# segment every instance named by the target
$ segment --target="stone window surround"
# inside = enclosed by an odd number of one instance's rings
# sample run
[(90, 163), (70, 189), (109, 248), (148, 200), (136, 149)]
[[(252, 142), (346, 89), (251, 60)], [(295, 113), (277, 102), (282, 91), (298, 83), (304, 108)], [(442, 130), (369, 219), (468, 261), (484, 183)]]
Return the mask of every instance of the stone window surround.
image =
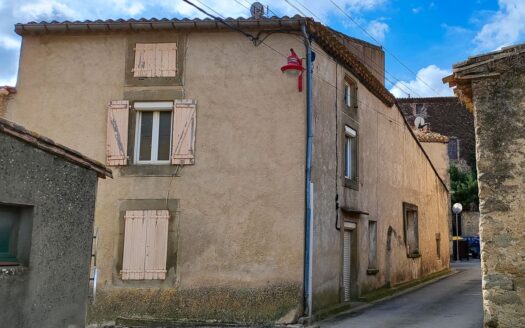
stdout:
[(128, 124), (128, 140), (132, 141), (128, 143), (128, 165), (121, 166), (118, 171), (120, 176), (154, 176), (158, 177), (167, 176), (177, 176), (180, 171), (180, 165), (164, 164), (134, 164), (135, 152), (135, 130), (137, 118), (137, 111), (133, 107), (134, 102), (143, 101), (173, 101), (177, 99), (184, 99), (184, 94), (181, 88), (175, 87), (168, 89), (149, 89), (129, 90), (125, 92), (123, 99), (129, 100), (131, 106)]
[[(360, 168), (360, 140), (359, 127), (357, 123), (353, 120), (348, 117), (342, 116), (341, 133), (340, 131), (341, 139), (341, 148), (342, 156), (340, 156), (341, 166), (341, 177), (343, 181), (343, 186), (355, 190), (359, 190)], [(357, 157), (356, 164), (357, 162), (356, 173), (356, 179), (350, 179), (345, 177), (345, 173), (344, 169), (345, 165), (345, 158), (344, 154), (345, 150), (346, 138), (345, 126), (349, 127), (356, 131), (357, 134), (356, 139), (356, 151)]]
[(345, 97), (343, 97), (342, 102), (343, 106), (342, 107), (344, 112), (345, 112), (349, 115), (354, 118), (357, 118), (357, 112), (359, 100), (358, 97), (358, 85), (356, 81), (347, 74), (345, 74), (343, 82), (343, 95), (345, 95), (345, 90), (347, 85), (351, 86), (350, 87), (351, 93), (351, 99), (353, 103), (350, 107), (346, 104)]
[[(419, 228), (418, 230), (419, 217), (418, 206), (407, 202), (403, 202), (403, 232), (404, 242), (406, 247), (407, 253), (407, 258), (417, 258), (421, 257), (419, 246)], [(418, 248), (416, 252), (409, 253), (408, 248), (407, 234), (408, 224), (408, 218), (407, 216), (408, 212), (416, 212), (416, 228), (415, 226), (416, 233), (415, 238), (416, 236), (416, 241)]]
[[(185, 50), (186, 36), (182, 34), (168, 33), (152, 34), (145, 32), (141, 32), (127, 37), (127, 51), (125, 59), (125, 76), (124, 78), (126, 86), (179, 86), (183, 85), (183, 66)], [(135, 47), (136, 43), (177, 43), (177, 61), (176, 65), (177, 69), (177, 73), (175, 77), (153, 77), (149, 78), (143, 77), (134, 77), (133, 69), (135, 64)]]
[[(173, 287), (173, 281), (175, 281), (177, 256), (177, 251), (176, 247), (178, 235), (175, 229), (178, 218), (177, 213), (179, 206), (179, 199), (123, 199), (119, 200), (118, 217), (118, 231), (117, 244), (118, 252), (116, 264), (114, 268), (113, 283), (115, 286), (140, 287), (161, 287), (166, 288)], [(125, 216), (126, 211), (135, 210), (161, 210), (166, 208), (170, 214), (168, 226), (168, 235), (167, 258), (166, 268), (167, 272), (165, 280), (122, 280), (120, 272), (122, 270), (124, 246)]]

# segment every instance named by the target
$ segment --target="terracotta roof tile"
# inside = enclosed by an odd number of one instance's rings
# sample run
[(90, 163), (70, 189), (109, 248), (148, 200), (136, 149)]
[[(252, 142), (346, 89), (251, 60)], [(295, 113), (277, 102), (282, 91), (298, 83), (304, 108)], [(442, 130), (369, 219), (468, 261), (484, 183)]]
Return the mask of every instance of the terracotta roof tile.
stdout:
[(443, 143), (447, 143), (449, 142), (449, 138), (436, 132), (424, 132), (420, 130), (414, 130), (414, 132), (419, 142), (430, 142)]
[(112, 171), (103, 164), (87, 157), (72, 149), (57, 143), (46, 137), (42, 136), (35, 132), (28, 130), (17, 124), (2, 118), (0, 118), (0, 132), (10, 135), (30, 144), (35, 147), (43, 150), (49, 153), (62, 158), (67, 161), (79, 166), (95, 171), (100, 178), (112, 177)]

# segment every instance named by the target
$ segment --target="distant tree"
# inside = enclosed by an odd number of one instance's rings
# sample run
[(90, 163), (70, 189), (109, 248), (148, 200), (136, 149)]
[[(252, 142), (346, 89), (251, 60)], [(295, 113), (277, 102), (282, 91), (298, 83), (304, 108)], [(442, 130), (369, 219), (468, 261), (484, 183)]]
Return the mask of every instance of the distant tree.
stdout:
[(462, 169), (453, 164), (450, 167), (451, 192), (452, 192), (451, 198), (452, 204), (460, 202), (465, 210), (478, 210), (479, 204), (478, 192), (477, 175), (476, 171), (473, 169)]

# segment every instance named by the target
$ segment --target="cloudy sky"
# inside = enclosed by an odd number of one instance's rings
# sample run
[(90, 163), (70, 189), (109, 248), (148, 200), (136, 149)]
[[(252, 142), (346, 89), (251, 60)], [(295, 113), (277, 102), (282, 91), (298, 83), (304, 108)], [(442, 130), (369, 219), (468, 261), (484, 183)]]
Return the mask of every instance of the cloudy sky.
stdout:
[[(525, 41), (525, 0), (314, 0), (258, 0), (270, 8), (271, 12), (277, 15), (305, 14), (349, 35), (374, 43), (379, 43), (386, 49), (387, 85), (396, 96), (406, 97), (409, 92), (412, 97), (423, 96), (442, 96), (451, 95), (450, 89), (441, 83), (441, 78), (449, 74), (452, 64), (464, 60), (471, 55), (495, 50), (501, 47)], [(154, 17), (161, 18), (202, 17), (201, 13), (179, 0), (0, 0), (0, 85), (15, 85), (20, 44), (20, 38), (15, 34), (13, 25), (18, 22), (62, 20), (74, 20)], [(205, 5), (227, 17), (249, 16), (248, 6), (251, 0), (194, 0), (196, 4)]]

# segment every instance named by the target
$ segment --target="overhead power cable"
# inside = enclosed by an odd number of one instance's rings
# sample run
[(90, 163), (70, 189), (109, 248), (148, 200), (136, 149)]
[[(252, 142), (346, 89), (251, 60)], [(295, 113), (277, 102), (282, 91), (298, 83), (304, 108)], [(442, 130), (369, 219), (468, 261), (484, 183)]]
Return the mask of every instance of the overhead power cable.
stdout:
[(394, 54), (385, 47), (370, 33), (350, 15), (336, 3), (332, 0), (329, 0), (333, 5), (353, 22), (357, 26), (367, 35), (375, 42), (382, 47), (385, 51), (387, 53), (406, 69), (415, 76), (415, 78), (432, 90), (437, 94), (439, 94), (439, 92), (431, 86), (424, 80), (418, 76), (418, 74), (411, 69), (405, 64)]
[[(418, 93), (412, 89), (404, 82), (396, 77), (385, 68), (383, 67), (379, 67), (376, 63), (370, 62), (367, 66), (372, 70), (381, 75), (383, 75), (384, 70), (384, 77), (386, 81), (390, 83), (392, 87), (396, 87), (402, 92), (406, 94), (407, 96), (414, 95), (417, 97), (421, 97)], [(298, 0), (296, 0), (297, 4), (298, 4), (307, 11), (315, 18), (321, 23), (324, 24), (322, 19), (307, 7)], [(289, 0), (285, 0), (286, 3), (296, 10), (302, 15), (306, 17), (306, 15)], [(353, 48), (359, 51), (355, 44), (349, 43)], [(390, 75), (389, 79), (386, 75)], [(395, 82), (391, 81), (392, 78)]]
[[(400, 127), (404, 127), (404, 124), (393, 120), (393, 118), (386, 114), (369, 105), (358, 98), (356, 100), (360, 108), (372, 111), (384, 117), (391, 123), (396, 125)], [(344, 90), (341, 88), (339, 88), (331, 82), (326, 80), (317, 73), (312, 71), (312, 75), (322, 82), (331, 87), (335, 90), (337, 97), (344, 97)], [(264, 45), (272, 51), (286, 59), (288, 58), (288, 56), (266, 43), (263, 39), (259, 43)], [(204, 10), (196, 5), (192, 3), (188, 0), (183, 0), (207, 15), (211, 18), (217, 19), (216, 17), (208, 13)], [(252, 38), (255, 39), (251, 34), (245, 32), (238, 28), (233, 29), (247, 37), (253, 42)], [(225, 16), (218, 13), (210, 7), (206, 6), (208, 8), (212, 11), (218, 14), (222, 18), (218, 18), (220, 21), (224, 22), (224, 18)], [(334, 59), (330, 58), (334, 63), (338, 64)], [(232, 27), (229, 24), (225, 23), (228, 27)], [(200, 3), (203, 1), (194, 0)], [(302, 42), (304, 40), (299, 40)]]

